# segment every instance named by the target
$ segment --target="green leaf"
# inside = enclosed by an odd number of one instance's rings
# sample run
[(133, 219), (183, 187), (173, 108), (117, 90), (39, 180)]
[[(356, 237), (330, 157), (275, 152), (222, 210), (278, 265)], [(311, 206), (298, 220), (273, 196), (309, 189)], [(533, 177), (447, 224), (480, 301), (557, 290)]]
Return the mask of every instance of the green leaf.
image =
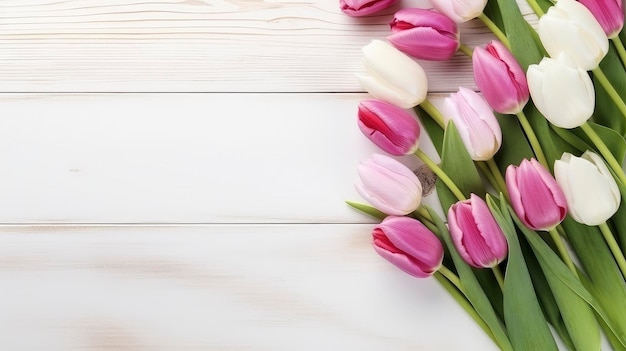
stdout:
[(487, 202), (500, 227), (505, 234), (508, 242), (509, 251), (503, 291), (504, 297), (504, 309), (505, 321), (511, 342), (515, 350), (538, 350), (547, 351), (551, 350), (558, 351), (557, 345), (541, 310), (521, 249), (511, 217), (505, 205), (501, 208), (497, 205), (491, 196), (487, 195)]
[(441, 155), (443, 146), (444, 132), (443, 130), (426, 111), (417, 105), (414, 109), (422, 125), (426, 131), (434, 146), (438, 154)]
[[(465, 196), (469, 197), (470, 193), (474, 193), (481, 196), (485, 194), (485, 190), (481, 179), (473, 161), (467, 151), (453, 122), (451, 120), (447, 125), (444, 136), (442, 154), (440, 167), (458, 187)], [(436, 187), (440, 202), (445, 214), (451, 205), (457, 202), (458, 200), (441, 180), (436, 181)]]
[[(626, 154), (626, 140), (616, 131), (604, 126), (590, 122), (588, 123), (601, 139), (611, 152), (618, 162), (622, 163)], [(584, 132), (579, 127), (570, 131), (589, 146), (594, 144)], [(588, 147), (589, 150), (594, 150), (598, 153), (597, 149), (594, 147)]]
[(494, 158), (500, 170), (504, 174), (508, 166), (512, 164), (519, 165), (523, 159), (529, 159), (533, 157), (533, 152), (518, 121), (514, 116), (508, 115), (496, 114), (502, 133), (502, 138), (503, 142), (500, 149)]
[(380, 211), (375, 208), (368, 205), (356, 202), (350, 201), (345, 201), (346, 203), (347, 204), (356, 209), (360, 211), (377, 219), (381, 220), (388, 216), (384, 213)]
[(542, 59), (542, 55), (532, 35), (531, 28), (523, 17), (517, 4), (516, 0), (497, 0), (502, 18), (507, 19), (504, 22), (505, 31), (511, 45), (511, 50), (525, 72), (529, 65), (537, 63)]
[(473, 272), (471, 267), (465, 263), (456, 250), (451, 238), (448, 230), (445, 224), (433, 209), (427, 208), (439, 230), (439, 232), (449, 250), (463, 288), (463, 292), (476, 311), (488, 326), (492, 333), (497, 345), (504, 351), (512, 351), (514, 350), (507, 335), (506, 331), (502, 322), (498, 317), (489, 299), (482, 288)]
[[(596, 94), (596, 101), (593, 121), (601, 125), (611, 128), (621, 135), (626, 135), (626, 121), (606, 91), (594, 76), (593, 80)], [(600, 67), (618, 93), (621, 98), (626, 97), (626, 75), (620, 59), (613, 45), (610, 45), (610, 49), (608, 53), (600, 63)]]

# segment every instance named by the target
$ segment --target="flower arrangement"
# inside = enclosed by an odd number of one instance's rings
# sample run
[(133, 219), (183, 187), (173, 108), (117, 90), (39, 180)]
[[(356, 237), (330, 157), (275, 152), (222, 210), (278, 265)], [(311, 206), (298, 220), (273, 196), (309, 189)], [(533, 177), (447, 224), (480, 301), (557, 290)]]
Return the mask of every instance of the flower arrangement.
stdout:
[[(362, 49), (366, 74), (358, 76), (360, 84), (372, 97), (358, 105), (358, 127), (381, 151), (358, 165), (357, 191), (369, 204), (347, 201), (354, 208), (381, 220), (372, 231), (372, 246), (381, 257), (415, 278), (433, 277), (451, 294), (501, 350), (558, 350), (556, 338), (571, 351), (601, 350), (602, 333), (613, 350), (626, 350), (626, 178), (623, 167), (626, 151), (626, 57), (623, 6), (621, 0), (526, 0), (539, 19), (535, 28), (525, 21), (515, 0), (430, 0), (433, 9), (402, 8), (390, 19), (390, 35), (384, 40), (374, 40)], [(447, 60), (459, 52), (471, 57), (477, 92), (463, 86), (447, 97), (439, 109), (427, 99), (428, 82), (419, 60)], [(437, 211), (421, 204), (426, 192), (418, 175), (392, 156), (415, 155), (436, 175), (436, 193), (446, 218), (441, 218)], [(473, 48), (463, 45), (458, 24), (476, 18), (484, 23), (498, 39)], [(340, 7), (348, 16), (367, 16), (396, 4), (394, 0), (340, 0)], [(419, 148), (420, 135), (427, 132), (442, 162), (437, 163)]]

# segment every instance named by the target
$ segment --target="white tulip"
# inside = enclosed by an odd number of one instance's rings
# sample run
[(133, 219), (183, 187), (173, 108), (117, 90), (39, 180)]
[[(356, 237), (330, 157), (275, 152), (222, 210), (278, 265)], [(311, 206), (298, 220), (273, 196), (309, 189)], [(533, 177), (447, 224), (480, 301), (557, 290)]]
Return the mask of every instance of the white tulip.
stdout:
[(439, 12), (458, 23), (466, 22), (477, 17), (482, 14), (488, 0), (466, 0), (462, 1), (440, 0), (430, 0), (431, 5)]
[(608, 39), (603, 29), (593, 15), (585, 6), (574, 0), (558, 0), (539, 21), (537, 31), (544, 47), (551, 57), (557, 57), (560, 53), (565, 52), (584, 70), (590, 70), (595, 69), (608, 51)]
[(527, 79), (532, 100), (539, 111), (553, 124), (558, 127), (570, 129), (580, 126), (588, 120), (593, 113), (595, 105), (595, 93), (592, 81), (586, 71), (578, 67), (567, 54), (561, 53), (556, 59), (544, 57), (540, 63), (529, 66), (527, 73)]
[(555, 179), (565, 194), (570, 214), (576, 221), (590, 226), (602, 224), (616, 213), (621, 201), (619, 189), (611, 173), (600, 156), (587, 150), (580, 158), (564, 152), (560, 160), (555, 161), (554, 167)]
[(362, 48), (367, 75), (358, 75), (361, 86), (373, 96), (405, 109), (411, 108), (423, 102), (426, 97), (428, 86), (426, 74), (420, 65), (411, 58), (384, 41), (374, 40), (371, 43)]

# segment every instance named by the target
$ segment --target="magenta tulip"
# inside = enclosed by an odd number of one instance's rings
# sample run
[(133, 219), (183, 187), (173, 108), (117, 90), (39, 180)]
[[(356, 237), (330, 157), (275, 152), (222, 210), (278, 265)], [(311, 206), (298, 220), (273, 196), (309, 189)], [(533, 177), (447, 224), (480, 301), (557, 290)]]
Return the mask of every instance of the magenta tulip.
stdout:
[(441, 61), (450, 59), (456, 52), (460, 44), (459, 37), (459, 31), (456, 23), (444, 15), (435, 11), (417, 8), (408, 8), (397, 11), (390, 25), (392, 33), (387, 39), (398, 49), (406, 54), (419, 59)]
[(361, 163), (357, 168), (359, 179), (355, 186), (358, 193), (370, 203), (375, 208), (389, 215), (404, 215), (413, 212), (419, 207), (422, 196), (422, 185), (414, 172), (400, 162), (388, 156), (378, 154), (374, 154), (367, 160)]
[(535, 159), (521, 161), (519, 168), (511, 164), (506, 171), (506, 184), (511, 200), (512, 207), (517, 215), (526, 226), (534, 230), (550, 230), (563, 221), (568, 211), (567, 202), (563, 192), (548, 170), (547, 170)]
[(579, 0), (593, 15), (601, 26), (608, 38), (615, 38), (620, 32), (624, 25), (624, 13), (622, 9), (622, 0)]
[(387, 216), (379, 225), (375, 227), (372, 233), (373, 239), (372, 243), (377, 253), (391, 263), (403, 271), (413, 276), (420, 278), (424, 278), (430, 276), (439, 269), (442, 263), (444, 254), (443, 247), (436, 235), (429, 230), (419, 221), (409, 217)]
[(478, 87), (487, 101), (495, 111), (505, 114), (515, 114), (521, 112), (529, 98), (529, 90), (524, 71), (511, 53), (504, 45), (499, 42), (494, 40), (485, 46), (476, 48), (472, 57), (473, 63), (474, 79)]
[(470, 265), (479, 268), (483, 268), (494, 267), (506, 257), (508, 250), (507, 242), (503, 233), (489, 209), (485, 201), (473, 193), (469, 200), (460, 201), (451, 206), (448, 212), (448, 221), (450, 233), (456, 248), (462, 258)]
[(368, 15), (373, 14), (380, 11), (385, 9), (395, 4), (398, 0), (340, 0), (340, 8), (343, 12), (349, 16), (355, 17), (359, 17)]
[(491, 108), (483, 98), (477, 93), (464, 87), (460, 87), (458, 92), (452, 94), (444, 100), (442, 112), (446, 121), (452, 120), (457, 128), (461, 138), (468, 152), (473, 160), (480, 161), (486, 161), (493, 157), (500, 147), (502, 140), (502, 133), (498, 122)]
[(363, 134), (379, 147), (383, 150), (393, 155), (402, 155), (414, 153), (418, 147), (420, 132), (420, 127), (415, 118), (410, 113), (405, 110), (382, 100), (370, 99), (359, 102), (358, 111), (358, 125)]

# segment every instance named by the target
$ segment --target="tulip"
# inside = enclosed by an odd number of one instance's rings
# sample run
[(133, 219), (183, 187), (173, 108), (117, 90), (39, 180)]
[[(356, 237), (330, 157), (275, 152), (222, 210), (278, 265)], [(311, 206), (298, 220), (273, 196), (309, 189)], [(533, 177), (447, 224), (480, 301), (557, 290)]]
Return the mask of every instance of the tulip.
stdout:
[(506, 257), (508, 250), (507, 242), (503, 233), (489, 209), (485, 201), (475, 194), (471, 194), (470, 199), (458, 202), (451, 206), (448, 212), (448, 221), (450, 233), (456, 248), (461, 257), (470, 265), (477, 268), (485, 268), (494, 267)]
[(361, 86), (376, 98), (381, 99), (403, 108), (411, 108), (421, 103), (425, 99), (428, 88), (428, 84), (426, 74), (420, 65), (412, 59), (386, 42), (378, 40), (374, 40), (362, 49), (364, 56), (364, 64), (368, 75), (358, 75)]
[(387, 39), (397, 48), (408, 55), (419, 59), (444, 61), (450, 59), (456, 52), (460, 44), (459, 35), (459, 31), (456, 23), (447, 17), (435, 11), (417, 8), (408, 8), (397, 11), (390, 25), (392, 33)]
[(370, 99), (359, 102), (358, 111), (358, 124), (360, 129), (366, 137), (383, 150), (394, 155), (402, 155), (414, 153), (418, 148), (420, 132), (420, 126), (414, 117), (407, 111), (396, 106), (381, 100)]
[(487, 3), (487, 0), (465, 0), (461, 1), (453, 0), (430, 0), (431, 5), (437, 10), (456, 22), (460, 23), (468, 21), (477, 17), (482, 13)]
[(530, 65), (527, 72), (528, 83), (531, 96), (536, 107), (551, 123), (558, 127), (570, 129), (578, 127), (587, 121), (594, 112), (595, 102), (595, 93), (593, 83), (587, 72), (576, 65), (572, 59), (565, 53), (561, 53), (556, 59), (544, 57), (539, 64)]
[(608, 38), (615, 38), (623, 28), (624, 22), (624, 13), (622, 9), (622, 0), (579, 0), (593, 15), (603, 29)]
[(428, 277), (438, 270), (442, 263), (444, 254), (443, 247), (436, 235), (426, 228), (422, 223), (415, 219), (407, 217), (388, 216), (378, 225), (374, 229), (372, 233), (373, 240), (372, 243), (376, 252), (388, 261), (403, 271), (413, 276), (420, 278)]
[(488, 160), (493, 157), (500, 147), (502, 139), (502, 133), (498, 122), (491, 108), (483, 98), (477, 93), (464, 87), (460, 87), (458, 92), (451, 95), (444, 100), (444, 104), (441, 111), (446, 121), (452, 120), (457, 128), (461, 138), (468, 152), (473, 160), (480, 161)]
[(355, 17), (359, 17), (369, 15), (377, 12), (387, 8), (395, 4), (398, 0), (340, 0), (340, 8), (343, 12), (349, 16)]
[(358, 174), (360, 179), (356, 184), (356, 191), (374, 207), (382, 212), (391, 215), (404, 215), (415, 211), (420, 205), (422, 194), (422, 186), (416, 175), (408, 168), (398, 161), (390, 157), (378, 154), (374, 154), (369, 159), (362, 163), (357, 168)]
[(529, 91), (524, 71), (509, 50), (501, 43), (495, 40), (483, 47), (477, 47), (474, 51), (472, 58), (473, 62), (474, 79), (478, 87), (487, 101), (495, 111), (504, 114), (515, 114), (521, 112), (529, 98)]
[(620, 204), (621, 199), (619, 189), (611, 173), (600, 156), (587, 150), (580, 158), (564, 152), (560, 160), (556, 160), (554, 166), (555, 178), (565, 195), (569, 209), (569, 213), (576, 221), (590, 226), (602, 224), (616, 212)]
[(574, 0), (560, 0), (545, 13), (539, 20), (537, 32), (544, 47), (551, 57), (557, 57), (562, 53), (568, 54), (578, 66), (587, 71), (596, 68), (608, 51), (608, 39), (601, 26), (586, 7)]
[(562, 222), (567, 213), (567, 203), (563, 192), (548, 170), (541, 165), (537, 160), (533, 159), (529, 161), (524, 159), (518, 167), (511, 165), (506, 169), (506, 184), (510, 197), (512, 206), (516, 214), (526, 226), (534, 230), (538, 230), (547, 231), (552, 229)]

